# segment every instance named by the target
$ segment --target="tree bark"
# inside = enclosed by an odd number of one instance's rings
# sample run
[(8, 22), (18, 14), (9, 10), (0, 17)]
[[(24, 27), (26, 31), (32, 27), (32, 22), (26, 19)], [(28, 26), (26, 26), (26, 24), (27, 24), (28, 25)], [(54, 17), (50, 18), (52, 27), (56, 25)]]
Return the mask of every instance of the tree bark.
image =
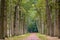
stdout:
[(5, 21), (4, 23), (5, 16), (4, 18), (5, 10), (5, 0), (1, 0), (1, 7), (0, 18), (0, 40), (4, 40), (5, 38), (5, 32), (7, 31), (4, 31), (5, 26), (4, 25)]
[(17, 4), (15, 7), (14, 19), (14, 35), (19, 35), (20, 30), (19, 29), (19, 6)]
[(59, 8), (58, 17), (58, 28), (59, 32), (58, 36), (60, 39), (60, 0), (58, 0), (58, 10)]
[(55, 7), (56, 5), (55, 11), (55, 15), (54, 26), (54, 36), (58, 36), (58, 7), (57, 0), (54, 2), (56, 3)]
[(49, 5), (50, 7), (49, 2), (49, 0), (46, 0), (46, 9), (47, 21), (47, 35), (51, 35), (51, 31), (52, 33), (51, 28), (51, 15)]

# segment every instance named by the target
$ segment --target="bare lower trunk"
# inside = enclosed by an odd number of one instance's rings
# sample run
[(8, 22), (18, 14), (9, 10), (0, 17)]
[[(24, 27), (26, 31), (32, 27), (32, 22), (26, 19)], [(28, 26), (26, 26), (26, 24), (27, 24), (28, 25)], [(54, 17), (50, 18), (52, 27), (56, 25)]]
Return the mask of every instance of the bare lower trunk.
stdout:
[(21, 33), (19, 34), (23, 34), (23, 22), (21, 20), (20, 25), (20, 31)]

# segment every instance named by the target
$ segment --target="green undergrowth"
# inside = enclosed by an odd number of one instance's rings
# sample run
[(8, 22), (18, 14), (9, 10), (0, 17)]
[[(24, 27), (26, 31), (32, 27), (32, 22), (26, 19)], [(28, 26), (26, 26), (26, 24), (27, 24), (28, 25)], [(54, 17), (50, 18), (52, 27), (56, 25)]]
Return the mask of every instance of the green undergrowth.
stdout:
[(22, 35), (11, 37), (4, 39), (6, 40), (23, 40), (30, 35), (29, 33), (27, 34)]
[(38, 33), (37, 32), (37, 36), (42, 40), (47, 40), (47, 37), (45, 35)]

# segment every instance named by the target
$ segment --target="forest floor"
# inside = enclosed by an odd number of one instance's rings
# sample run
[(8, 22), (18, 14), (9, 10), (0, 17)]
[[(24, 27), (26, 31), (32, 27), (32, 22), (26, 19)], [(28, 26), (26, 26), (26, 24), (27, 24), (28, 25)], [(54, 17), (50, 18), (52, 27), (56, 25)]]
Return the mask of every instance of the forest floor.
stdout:
[(41, 34), (37, 33), (29, 33), (27, 34), (26, 34), (18, 36), (7, 38), (5, 39), (8, 40), (60, 40), (60, 39), (59, 39), (56, 37), (52, 37)]
[(47, 36), (47, 40), (60, 40), (60, 39), (57, 38), (59, 37), (53, 37)]
[(37, 36), (42, 40), (60, 40), (58, 37), (54, 37), (48, 36), (41, 34), (38, 33)]

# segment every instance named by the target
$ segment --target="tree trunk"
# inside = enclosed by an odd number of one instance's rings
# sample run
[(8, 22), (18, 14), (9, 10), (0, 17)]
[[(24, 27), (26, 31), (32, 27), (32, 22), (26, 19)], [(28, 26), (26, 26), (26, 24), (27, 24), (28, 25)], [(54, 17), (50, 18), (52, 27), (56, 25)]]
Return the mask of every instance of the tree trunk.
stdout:
[[(51, 23), (50, 32), (50, 36), (54, 36), (54, 15), (52, 6), (50, 4), (50, 15), (51, 21), (50, 19)], [(51, 13), (52, 13), (52, 14), (51, 15)]]
[[(6, 0), (5, 0), (4, 7), (4, 36), (7, 37), (7, 9)], [(2, 4), (1, 3), (1, 5), (2, 5)]]
[[(7, 37), (7, 14), (5, 9), (4, 16), (4, 31), (5, 35), (4, 33), (5, 37)], [(6, 7), (5, 8), (6, 10)]]
[(59, 10), (58, 15), (58, 26), (59, 34), (58, 35), (60, 39), (60, 0), (58, 0), (58, 6)]
[(44, 14), (41, 14), (41, 18), (42, 30), (42, 34), (44, 34), (44, 28), (45, 30), (44, 21), (43, 17), (44, 19)]
[(27, 28), (25, 19), (25, 15), (24, 14), (23, 24), (23, 28), (24, 34), (27, 33)]
[(5, 26), (4, 25), (5, 22), (4, 21), (5, 17), (4, 19), (5, 9), (5, 0), (1, 0), (1, 7), (0, 18), (0, 40), (4, 40), (5, 38), (5, 32), (7, 31), (4, 31)]
[(49, 5), (48, 1), (49, 3), (49, 0), (46, 0), (46, 9), (47, 21), (47, 35), (51, 35), (51, 31), (52, 33), (51, 28), (51, 15)]
[(14, 35), (19, 35), (20, 30), (19, 29), (19, 7), (20, 6), (16, 5), (15, 8), (14, 20)]
[[(54, 36), (58, 36), (58, 4), (57, 4), (56, 5), (55, 11), (55, 15), (54, 26)], [(57, 3), (57, 1), (58, 0), (54, 1)]]

